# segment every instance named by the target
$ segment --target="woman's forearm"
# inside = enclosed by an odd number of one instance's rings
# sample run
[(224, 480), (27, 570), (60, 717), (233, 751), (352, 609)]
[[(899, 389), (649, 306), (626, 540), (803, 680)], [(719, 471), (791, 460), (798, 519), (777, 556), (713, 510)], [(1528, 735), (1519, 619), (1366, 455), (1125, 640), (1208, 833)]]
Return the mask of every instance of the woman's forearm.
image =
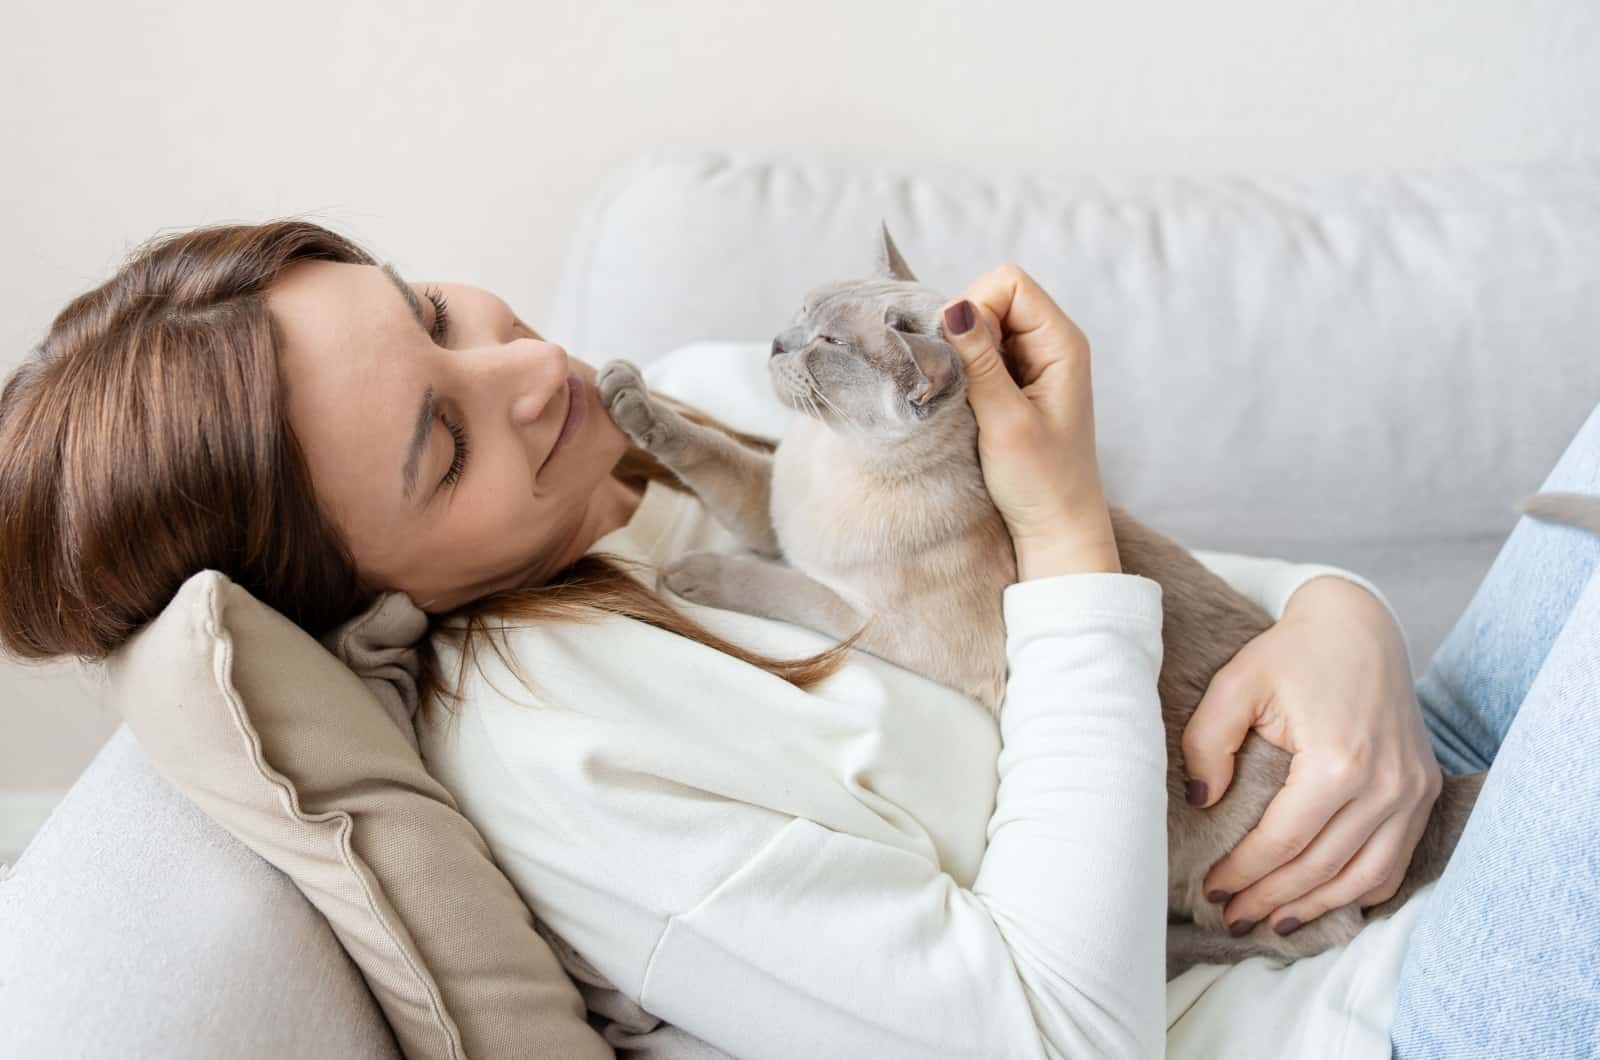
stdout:
[(972, 889), (991, 911), (1034, 1003), (1043, 1039), (1066, 1055), (1159, 1056), (1164, 1035), (1164, 933), (1166, 898), (1165, 741), (1155, 681), (1161, 663), (1161, 590), (1149, 579), (1119, 574), (1081, 574), (1016, 584), (1006, 590), (1007, 650), (1012, 669), (1000, 718), (1003, 746), (998, 760), (999, 786), (985, 857)]

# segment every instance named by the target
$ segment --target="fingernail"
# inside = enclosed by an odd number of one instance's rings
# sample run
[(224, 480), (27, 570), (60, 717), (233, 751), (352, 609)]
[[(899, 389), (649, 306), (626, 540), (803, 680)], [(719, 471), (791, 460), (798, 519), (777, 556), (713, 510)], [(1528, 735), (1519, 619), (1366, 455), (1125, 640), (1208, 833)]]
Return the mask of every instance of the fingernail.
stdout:
[(1289, 917), (1274, 925), (1274, 931), (1280, 935), (1287, 935), (1300, 927), (1301, 923), (1297, 918)]
[(1187, 783), (1187, 800), (1191, 805), (1200, 806), (1205, 803), (1208, 789), (1204, 781), (1190, 778)]
[(1234, 923), (1228, 927), (1230, 935), (1234, 937), (1240, 937), (1250, 932), (1256, 925), (1259, 922), (1255, 920), (1241, 920)]
[(972, 329), (974, 322), (974, 312), (972, 304), (967, 300), (963, 299), (945, 309), (943, 316), (945, 331), (950, 335), (961, 335)]
[(1215, 904), (1224, 904), (1232, 897), (1231, 892), (1220, 889), (1216, 889), (1206, 893), (1207, 900)]

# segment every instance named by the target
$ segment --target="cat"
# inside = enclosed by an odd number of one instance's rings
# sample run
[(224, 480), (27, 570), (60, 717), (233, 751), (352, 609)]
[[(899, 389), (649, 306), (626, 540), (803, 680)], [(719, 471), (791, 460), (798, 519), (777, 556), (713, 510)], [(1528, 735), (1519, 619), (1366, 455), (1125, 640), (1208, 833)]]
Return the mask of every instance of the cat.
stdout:
[[(976, 448), (977, 425), (966, 399), (960, 356), (943, 337), (938, 316), (946, 299), (918, 282), (883, 227), (873, 276), (816, 287), (771, 346), (769, 373), (779, 400), (800, 413), (772, 453), (752, 448), (711, 427), (696, 425), (646, 389), (636, 368), (622, 360), (605, 364), (596, 379), (601, 398), (621, 429), (675, 473), (752, 555), (700, 553), (684, 557), (664, 571), (665, 586), (688, 600), (804, 625), (946, 684), (997, 711), (1007, 676), (1001, 594), (1017, 578), (1012, 540), (984, 485)], [(1175, 543), (1114, 506), (1110, 514), (1123, 569), (1162, 584), (1164, 656), (1158, 680), (1168, 755), (1169, 979), (1196, 963), (1233, 963), (1258, 954), (1291, 960), (1349, 941), (1367, 920), (1387, 915), (1442, 872), (1477, 797), (1484, 774), (1447, 776), (1401, 886), (1392, 898), (1364, 912), (1354, 904), (1331, 911), (1282, 937), (1263, 921), (1238, 938), (1227, 933), (1220, 906), (1204, 898), (1207, 871), (1253, 827), (1287, 778), (1290, 755), (1251, 732), (1236, 756), (1234, 777), (1222, 799), (1204, 810), (1187, 802), (1182, 733), (1214, 674), (1274, 620)]]
[(1524, 500), (1519, 507), (1524, 514), (1539, 520), (1569, 526), (1600, 535), (1600, 497), (1568, 492), (1551, 492), (1537, 494)]

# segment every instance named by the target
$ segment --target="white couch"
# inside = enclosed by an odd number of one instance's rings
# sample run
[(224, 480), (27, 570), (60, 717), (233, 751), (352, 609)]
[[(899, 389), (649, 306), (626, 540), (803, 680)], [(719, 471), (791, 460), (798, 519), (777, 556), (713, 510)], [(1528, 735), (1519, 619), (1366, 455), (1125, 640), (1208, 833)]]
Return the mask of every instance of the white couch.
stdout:
[[(1083, 326), (1095, 348), (1097, 416), (1107, 483), (1114, 499), (1189, 545), (1338, 563), (1375, 579), (1405, 619), (1415, 668), (1422, 669), (1515, 519), (1514, 502), (1532, 491), (1600, 395), (1600, 159), (1514, 171), (1403, 178), (1141, 179), (863, 168), (719, 151), (650, 157), (619, 177), (585, 218), (545, 332), (590, 361), (622, 355), (643, 362), (697, 338), (768, 340), (811, 284), (863, 271), (878, 220), (885, 219), (920, 277), (953, 294), (980, 270), (1012, 260), (1029, 269)], [(0, 888), (0, 1057), (375, 1057), (396, 1055), (395, 1043), (358, 974), (326, 926), (288, 881), (165, 787), (123, 729), (68, 795)]]

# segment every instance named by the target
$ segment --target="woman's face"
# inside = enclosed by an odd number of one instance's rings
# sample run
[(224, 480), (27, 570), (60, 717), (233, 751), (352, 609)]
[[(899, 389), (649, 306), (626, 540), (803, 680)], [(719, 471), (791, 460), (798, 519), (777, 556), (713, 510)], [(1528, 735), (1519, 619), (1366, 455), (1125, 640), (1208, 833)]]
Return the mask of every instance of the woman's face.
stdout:
[[(499, 298), (480, 288), (456, 284), (408, 284), (387, 268), (316, 261), (298, 263), (280, 275), (268, 293), (269, 305), (281, 335), (280, 369), (286, 382), (289, 420), (305, 455), (319, 502), (345, 535), (364, 580), (382, 588), (403, 590), (425, 609), (441, 612), (496, 590), (543, 580), (585, 552), (616, 500), (610, 473), (628, 444), (596, 399), (593, 369), (538, 336)], [(440, 316), (433, 295), (442, 295), (446, 312)]]

